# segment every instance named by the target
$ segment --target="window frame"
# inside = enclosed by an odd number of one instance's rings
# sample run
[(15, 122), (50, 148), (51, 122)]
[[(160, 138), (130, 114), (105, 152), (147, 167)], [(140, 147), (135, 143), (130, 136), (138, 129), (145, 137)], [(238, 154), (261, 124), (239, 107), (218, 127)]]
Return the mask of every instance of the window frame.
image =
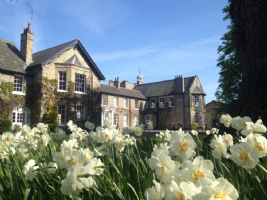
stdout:
[[(175, 107), (175, 101), (174, 96), (171, 96), (168, 98), (169, 102), (169, 107)], [(170, 100), (173, 99), (173, 101)], [(173, 105), (172, 106), (172, 104), (173, 104)]]
[(124, 108), (126, 108), (127, 110), (128, 106), (128, 99), (126, 98), (124, 98)]
[[(62, 104), (58, 104), (60, 105), (57, 105), (57, 109), (58, 115), (57, 119), (58, 123), (58, 126), (66, 126), (66, 105)], [(59, 114), (59, 106), (64, 106), (64, 112), (65, 110), (64, 119), (64, 123), (60, 123), (59, 122), (59, 115), (63, 115), (61, 114)], [(61, 122), (62, 122), (62, 118), (61, 117)]]
[(195, 122), (199, 123), (199, 113), (197, 111), (195, 114)]
[(135, 117), (135, 126), (139, 125), (139, 116), (137, 114)]
[[(156, 99), (155, 98), (151, 98), (150, 101), (150, 108), (155, 108), (156, 106), (155, 107), (156, 101)], [(152, 102), (153, 99), (154, 102)]]
[(124, 127), (128, 127), (128, 115), (124, 115), (123, 121), (124, 121), (123, 125), (124, 123)]
[[(103, 106), (108, 106), (108, 95), (104, 94), (103, 95)], [(106, 98), (105, 99), (105, 97), (106, 97)], [(106, 100), (107, 101), (105, 101), (105, 100)], [(106, 102), (106, 105), (105, 103)]]
[[(75, 88), (74, 89), (75, 93), (80, 94), (86, 94), (86, 75), (82, 74), (75, 73), (75, 87), (74, 85)], [(79, 85), (77, 87), (80, 88), (81, 86), (82, 84), (84, 88), (84, 90), (82, 91), (76, 91), (76, 84)], [(84, 83), (76, 82), (76, 79), (83, 80), (79, 78), (81, 77), (78, 77), (77, 79), (77, 75), (85, 78), (83, 79)]]
[[(117, 109), (118, 105), (118, 96), (114, 96), (114, 107), (116, 107)], [(115, 100), (116, 98), (116, 102)]]
[[(25, 77), (24, 76), (15, 74), (14, 77), (13, 83), (14, 85), (13, 89), (12, 94), (23, 95), (25, 95), (24, 87), (25, 83)], [(22, 82), (23, 83), (19, 84), (20, 86), (21, 84), (21, 87), (16, 87), (17, 88), (21, 88), (21, 91), (15, 90), (15, 86), (16, 85), (19, 85), (18, 84), (14, 84), (16, 83), (15, 82), (16, 77), (21, 78), (22, 78)]]
[[(67, 92), (67, 72), (61, 71), (59, 71), (58, 74), (58, 92)], [(65, 74), (66, 81), (65, 79), (65, 85), (66, 89), (65, 90), (61, 89), (60, 88), (60, 83), (63, 82), (64, 84), (64, 82), (60, 80), (60, 73), (64, 74), (63, 73)]]
[[(150, 121), (149, 116), (150, 115), (145, 115), (145, 124), (146, 124)], [(147, 120), (147, 118), (148, 118), (148, 119)]]
[(117, 126), (119, 122), (119, 114), (114, 113), (113, 120), (113, 126)]
[(136, 98), (135, 100), (135, 110), (139, 110), (139, 105), (138, 107), (139, 103), (139, 102)]
[[(165, 98), (164, 97), (160, 97), (159, 100), (159, 108), (164, 108)], [(163, 100), (163, 101), (160, 100), (164, 99)], [(161, 105), (162, 102), (162, 107)]]
[(199, 96), (197, 95), (195, 95), (195, 107), (198, 107), (199, 105)]
[[(74, 114), (75, 112), (74, 116), (76, 116), (75, 120), (76, 118), (78, 119), (85, 119), (85, 106), (79, 105), (75, 105), (74, 108)], [(81, 109), (83, 113), (83, 115), (80, 114), (81, 117), (79, 118), (77, 118), (77, 111), (77, 107), (81, 107)]]

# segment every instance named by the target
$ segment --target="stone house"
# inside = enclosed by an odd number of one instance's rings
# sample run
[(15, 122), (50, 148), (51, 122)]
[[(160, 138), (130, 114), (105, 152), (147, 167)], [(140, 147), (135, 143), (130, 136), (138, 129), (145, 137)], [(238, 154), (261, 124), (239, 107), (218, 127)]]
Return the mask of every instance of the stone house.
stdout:
[(207, 104), (206, 105), (206, 128), (209, 130), (214, 127), (217, 128), (219, 128), (220, 124), (220, 119), (219, 121), (220, 117), (217, 115), (216, 114), (216, 109), (219, 108), (219, 102), (214, 100), (212, 101)]
[(138, 125), (141, 122), (143, 122), (143, 118), (144, 107), (147, 100), (141, 92), (137, 90), (133, 90), (134, 84), (132, 84), (127, 81), (120, 82), (119, 77), (114, 80), (110, 80), (108, 85), (106, 84), (100, 84), (100, 90), (102, 94), (102, 104), (101, 102), (102, 112), (101, 117), (102, 125), (103, 127), (103, 121), (107, 118), (111, 118), (112, 126), (119, 127), (121, 130), (125, 127), (130, 127)]
[(144, 111), (145, 123), (149, 120), (153, 122), (155, 129), (169, 129), (181, 127), (186, 130), (191, 130), (191, 122), (198, 122), (202, 127), (205, 122), (205, 111), (206, 113), (205, 104), (205, 94), (197, 75), (195, 76), (183, 78), (182, 76), (176, 76), (175, 79), (157, 82), (143, 84), (143, 78), (140, 74), (137, 78), (137, 84), (132, 88), (141, 92), (147, 99)]
[(57, 106), (58, 114), (58, 122), (59, 126), (65, 126), (67, 121), (77, 118), (93, 118), (97, 124), (101, 124), (101, 95), (99, 91), (100, 85), (100, 81), (106, 79), (103, 75), (81, 43), (78, 39), (32, 54), (33, 40), (33, 34), (31, 31), (31, 26), (30, 22), (28, 26), (21, 35), (21, 40), (20, 51), (15, 47), (14, 43), (0, 39), (0, 79), (1, 83), (0, 88), (0, 118), (7, 118), (13, 121), (13, 125), (17, 124), (21, 126), (25, 124), (33, 126), (40, 122), (47, 111), (50, 102), (52, 99)]

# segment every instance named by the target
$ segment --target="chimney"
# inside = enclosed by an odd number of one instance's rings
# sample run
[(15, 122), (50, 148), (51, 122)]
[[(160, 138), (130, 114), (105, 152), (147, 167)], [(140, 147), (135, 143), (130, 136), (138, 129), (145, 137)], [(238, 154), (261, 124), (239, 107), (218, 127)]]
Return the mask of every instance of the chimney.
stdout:
[(178, 75), (180, 76), (176, 76), (174, 80), (174, 93), (176, 94), (183, 93), (184, 91), (184, 77), (183, 79), (182, 75)]
[(114, 81), (113, 80), (109, 80), (109, 84), (110, 86), (114, 86)]
[(117, 77), (116, 79), (115, 77), (114, 86), (116, 86), (118, 88), (120, 88), (120, 84), (119, 77)]
[(32, 62), (32, 56), (33, 40), (33, 33), (31, 31), (31, 23), (28, 23), (28, 28), (25, 28), (23, 33), (21, 35), (21, 40), (20, 51), (26, 63), (29, 64)]

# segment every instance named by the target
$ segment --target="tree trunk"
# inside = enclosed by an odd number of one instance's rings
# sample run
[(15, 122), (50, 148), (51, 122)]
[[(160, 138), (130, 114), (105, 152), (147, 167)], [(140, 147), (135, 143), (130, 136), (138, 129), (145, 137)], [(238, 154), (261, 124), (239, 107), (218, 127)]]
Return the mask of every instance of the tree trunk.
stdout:
[(260, 117), (265, 125), (267, 124), (267, 0), (232, 0), (230, 7), (230, 15), (235, 24), (235, 30), (233, 34), (233, 41), (237, 48), (241, 60), (242, 68), (242, 81), (240, 86), (238, 100), (234, 107), (231, 110), (229, 114), (233, 117), (238, 116), (250, 116), (254, 122)]

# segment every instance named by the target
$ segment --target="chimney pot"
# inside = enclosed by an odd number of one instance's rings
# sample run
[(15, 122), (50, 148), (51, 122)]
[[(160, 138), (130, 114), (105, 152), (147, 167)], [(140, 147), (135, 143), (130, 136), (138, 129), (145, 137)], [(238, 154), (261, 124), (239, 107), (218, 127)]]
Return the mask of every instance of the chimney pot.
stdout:
[(31, 32), (31, 23), (28, 23), (28, 31)]

